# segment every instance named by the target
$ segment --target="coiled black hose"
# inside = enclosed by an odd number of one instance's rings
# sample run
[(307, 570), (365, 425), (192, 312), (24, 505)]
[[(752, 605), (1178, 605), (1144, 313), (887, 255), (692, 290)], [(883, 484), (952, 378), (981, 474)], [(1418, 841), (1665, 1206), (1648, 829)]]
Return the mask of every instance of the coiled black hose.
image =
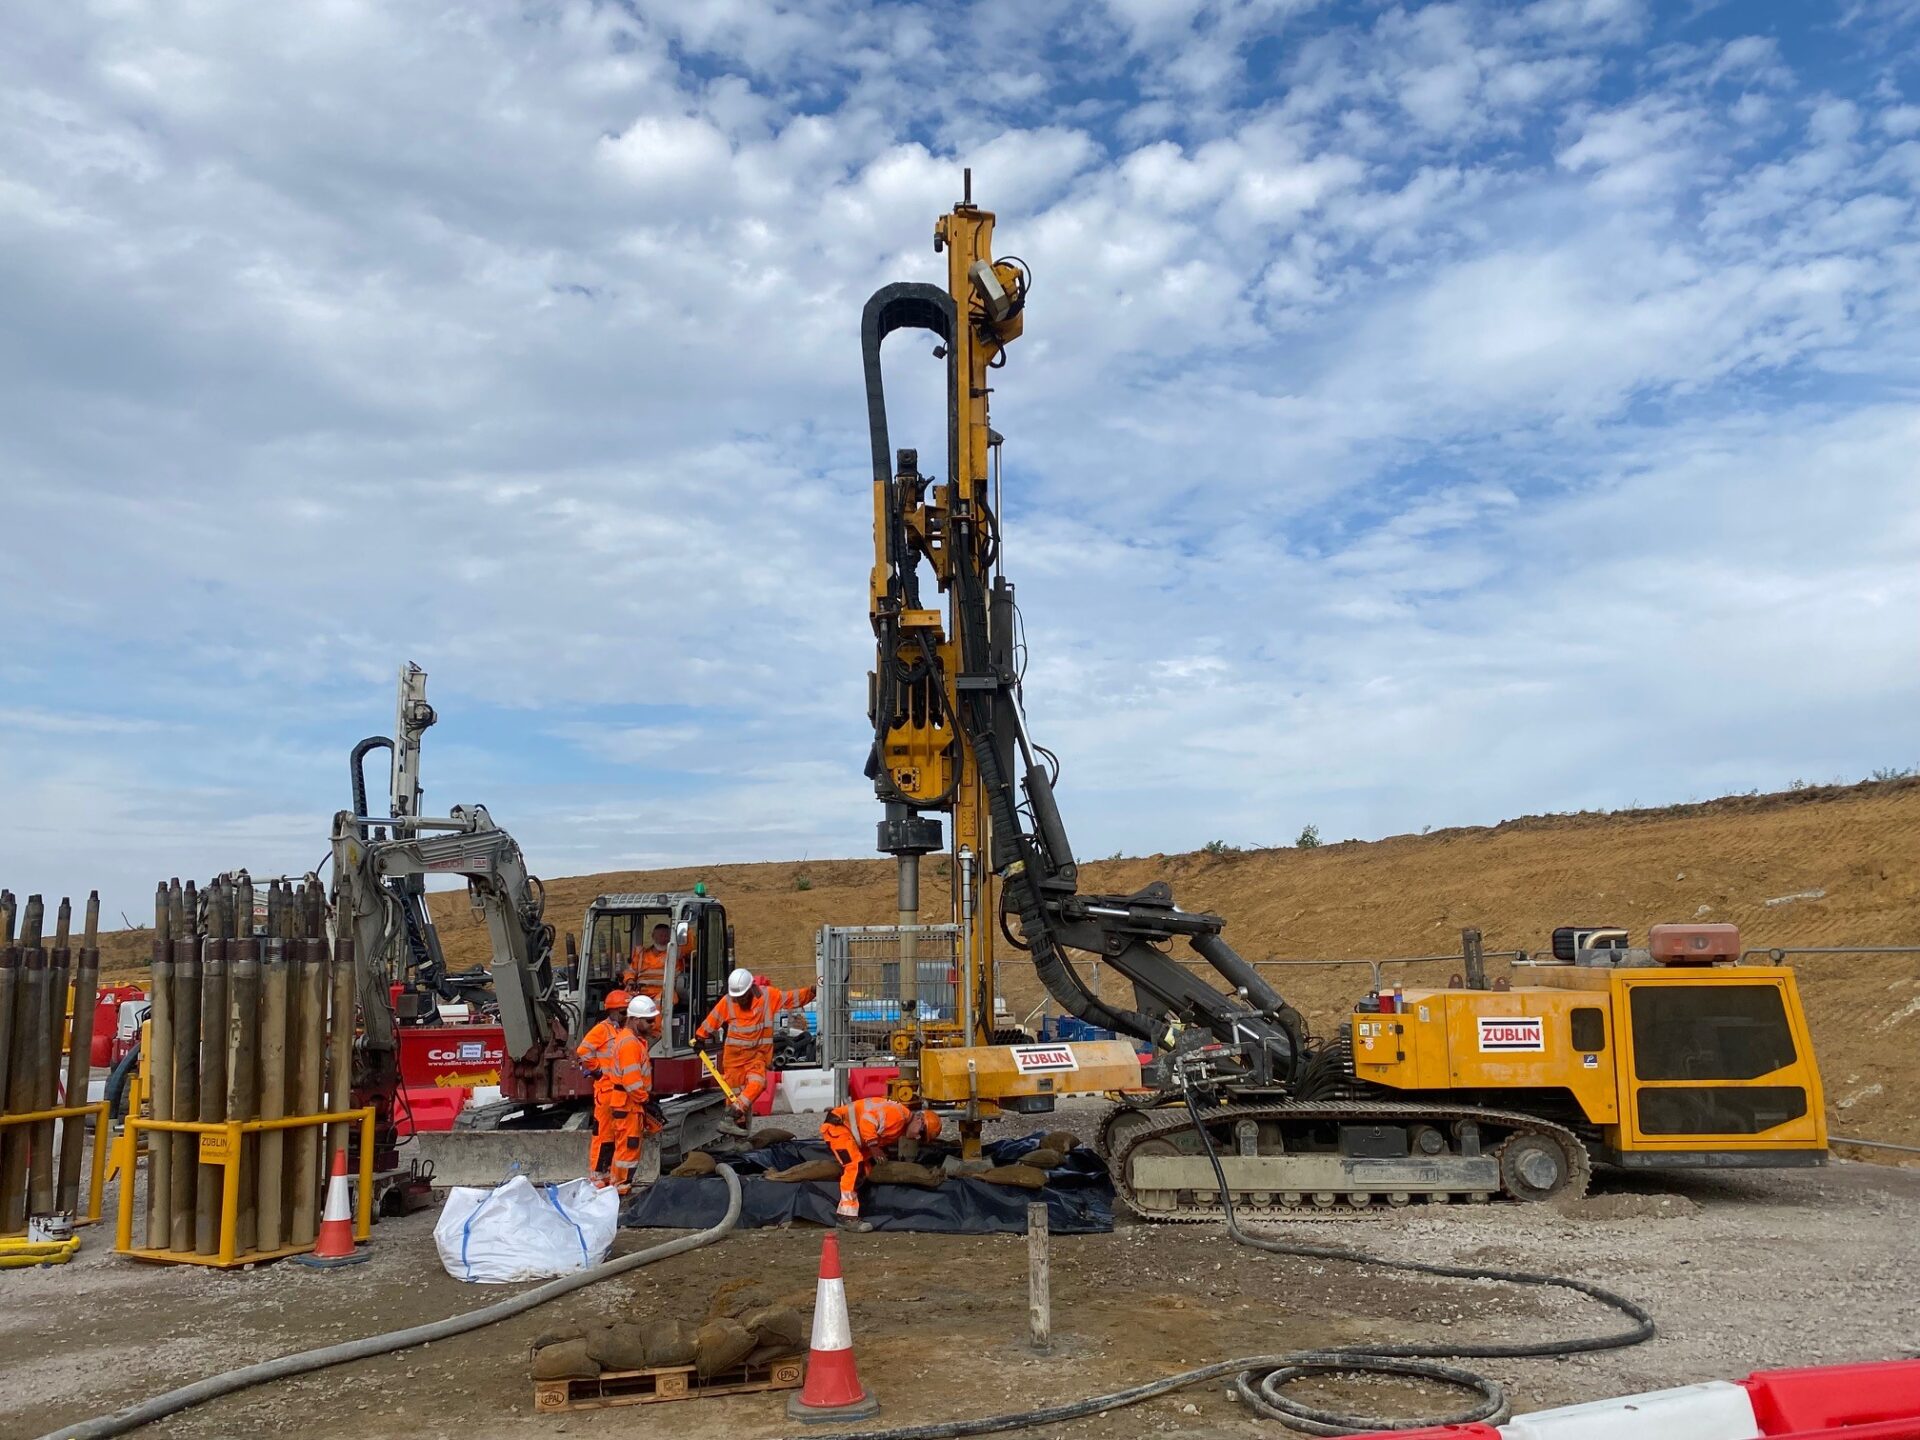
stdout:
[[(1565, 1289), (1580, 1293), (1628, 1317), (1633, 1325), (1614, 1333), (1566, 1340), (1503, 1344), (1357, 1346), (1225, 1360), (1118, 1391), (1040, 1410), (968, 1420), (815, 1436), (812, 1440), (946, 1440), (1064, 1422), (1137, 1403), (1221, 1377), (1231, 1376), (1239, 1398), (1252, 1412), (1306, 1434), (1327, 1436), (1467, 1423), (1498, 1423), (1509, 1416), (1507, 1397), (1498, 1383), (1463, 1368), (1438, 1363), (1448, 1359), (1547, 1358), (1630, 1347), (1652, 1338), (1657, 1331), (1651, 1315), (1637, 1303), (1591, 1282), (1523, 1271), (1394, 1259), (1347, 1247), (1284, 1241), (1248, 1234), (1237, 1221), (1223, 1167), (1189, 1085), (1184, 1098), (1212, 1165), (1230, 1235), (1238, 1243), (1273, 1254), (1342, 1262), (1439, 1277)], [(1284, 1393), (1287, 1385), (1308, 1375), (1376, 1375), (1429, 1380), (1472, 1392), (1475, 1402), (1453, 1415), (1387, 1420), (1312, 1407)]]

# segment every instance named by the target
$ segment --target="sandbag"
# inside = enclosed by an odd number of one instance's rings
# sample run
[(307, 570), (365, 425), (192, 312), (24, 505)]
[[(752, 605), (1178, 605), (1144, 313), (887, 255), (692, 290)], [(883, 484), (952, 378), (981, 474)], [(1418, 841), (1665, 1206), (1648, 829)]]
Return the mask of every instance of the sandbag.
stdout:
[(694, 1364), (700, 1378), (707, 1379), (738, 1367), (756, 1346), (754, 1335), (737, 1320), (720, 1319), (710, 1321), (698, 1329)]
[(507, 1283), (558, 1276), (598, 1265), (609, 1253), (619, 1221), (621, 1198), (613, 1187), (599, 1188), (586, 1179), (536, 1187), (522, 1174), (492, 1189), (458, 1187), (451, 1190), (433, 1232), (442, 1266), (455, 1279), (478, 1283)]
[(686, 1365), (695, 1363), (698, 1332), (692, 1324), (682, 1319), (655, 1320), (646, 1329), (646, 1367), (651, 1368)]
[(574, 1339), (547, 1346), (537, 1351), (533, 1357), (531, 1369), (532, 1378), (537, 1380), (598, 1377), (602, 1368), (587, 1352), (588, 1340)]
[(946, 1178), (944, 1171), (926, 1166), (900, 1161), (883, 1160), (875, 1163), (871, 1170), (870, 1179), (875, 1184), (911, 1185), (929, 1189), (938, 1187)]
[(650, 1368), (649, 1349), (649, 1327), (629, 1322), (618, 1322), (590, 1334), (585, 1338), (586, 1354), (605, 1370), (641, 1370)]
[(699, 1178), (715, 1174), (717, 1163), (713, 1156), (703, 1151), (696, 1150), (687, 1155), (679, 1165), (669, 1173), (676, 1178)]
[(1014, 1186), (1030, 1189), (1043, 1189), (1047, 1182), (1046, 1173), (1023, 1163), (993, 1167), (980, 1173), (979, 1178), (992, 1184)]
[(767, 1306), (743, 1316), (741, 1322), (752, 1334), (759, 1347), (777, 1344), (788, 1346), (788, 1352), (799, 1347), (806, 1334), (805, 1322), (799, 1311), (789, 1306)]
[(758, 1149), (777, 1144), (791, 1142), (797, 1138), (793, 1132), (777, 1127), (768, 1127), (753, 1133), (750, 1137), (749, 1143), (752, 1148)]
[(543, 1332), (532, 1343), (532, 1348), (536, 1350), (571, 1340), (585, 1338), (586, 1332), (583, 1327), (577, 1324), (564, 1324)]
[(764, 1366), (779, 1360), (792, 1358), (805, 1352), (806, 1348), (804, 1344), (769, 1343), (759, 1345), (747, 1355), (742, 1363), (749, 1366)]
[(710, 1300), (707, 1315), (709, 1319), (740, 1318), (752, 1311), (756, 1311), (772, 1305), (774, 1298), (772, 1292), (764, 1286), (736, 1280), (720, 1288)]
[(1050, 1170), (1062, 1164), (1064, 1159), (1062, 1152), (1043, 1146), (1032, 1151), (1021, 1157), (1018, 1163), (1042, 1170)]
[(785, 1183), (798, 1183), (838, 1179), (842, 1172), (842, 1166), (834, 1160), (812, 1160), (779, 1170), (766, 1172), (764, 1179)]
[(1064, 1156), (1071, 1151), (1080, 1143), (1078, 1138), (1073, 1132), (1065, 1130), (1056, 1130), (1045, 1133), (1040, 1140), (1040, 1148), (1054, 1151)]

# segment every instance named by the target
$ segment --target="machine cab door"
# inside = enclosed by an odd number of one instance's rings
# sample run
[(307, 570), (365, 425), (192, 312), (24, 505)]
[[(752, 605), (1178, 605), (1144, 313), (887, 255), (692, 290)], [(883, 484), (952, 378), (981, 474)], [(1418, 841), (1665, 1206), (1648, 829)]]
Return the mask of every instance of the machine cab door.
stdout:
[(732, 964), (730, 938), (724, 907), (713, 899), (694, 897), (676, 901), (673, 910), (673, 940), (669, 955), (669, 994), (673, 996), (665, 1039), (667, 1052), (676, 1053), (689, 1048), (695, 1030), (725, 992), (726, 978)]

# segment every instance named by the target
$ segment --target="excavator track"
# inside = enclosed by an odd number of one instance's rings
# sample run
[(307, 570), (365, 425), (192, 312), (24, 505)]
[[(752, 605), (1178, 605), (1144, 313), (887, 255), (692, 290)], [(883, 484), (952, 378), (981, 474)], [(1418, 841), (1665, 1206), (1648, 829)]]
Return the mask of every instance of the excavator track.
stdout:
[[(1350, 1101), (1276, 1102), (1222, 1106), (1202, 1112), (1234, 1186), (1233, 1207), (1242, 1220), (1297, 1218), (1362, 1218), (1400, 1210), (1416, 1204), (1486, 1203), (1498, 1197), (1516, 1201), (1575, 1198), (1585, 1194), (1592, 1170), (1587, 1146), (1574, 1131), (1533, 1115), (1481, 1108)], [(1349, 1177), (1337, 1185), (1291, 1188), (1266, 1180), (1243, 1186), (1232, 1181), (1242, 1122), (1299, 1126), (1429, 1127), (1449, 1138), (1462, 1123), (1476, 1127), (1484, 1141), (1479, 1154), (1421, 1155), (1375, 1167), (1382, 1175)], [(1142, 1220), (1179, 1223), (1218, 1222), (1224, 1215), (1210, 1164), (1203, 1184), (1137, 1192), (1132, 1177), (1139, 1161), (1156, 1156), (1207, 1163), (1185, 1105), (1141, 1108), (1122, 1104), (1102, 1118), (1099, 1142), (1118, 1196)], [(1302, 1158), (1323, 1167), (1340, 1156), (1322, 1150), (1269, 1157)], [(1563, 1178), (1539, 1168), (1553, 1159), (1541, 1142), (1559, 1147)], [(1395, 1164), (1402, 1166), (1398, 1180), (1385, 1173)], [(1450, 1184), (1448, 1171), (1458, 1171), (1460, 1184)], [(1197, 1179), (1201, 1173), (1187, 1165), (1182, 1170)], [(1527, 1174), (1548, 1191), (1537, 1193)]]

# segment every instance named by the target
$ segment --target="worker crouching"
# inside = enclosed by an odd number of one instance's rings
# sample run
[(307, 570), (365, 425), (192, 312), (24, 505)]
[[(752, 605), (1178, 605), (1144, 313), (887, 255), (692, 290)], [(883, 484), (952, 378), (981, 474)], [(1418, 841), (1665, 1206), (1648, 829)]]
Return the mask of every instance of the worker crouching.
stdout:
[(720, 1051), (721, 1077), (730, 1093), (729, 1110), (737, 1124), (745, 1123), (759, 1097), (766, 1091), (773, 1056), (775, 1016), (783, 1010), (807, 1005), (817, 996), (817, 985), (786, 991), (763, 982), (744, 968), (735, 968), (728, 977), (728, 993), (713, 1008), (694, 1033), (696, 1048), (704, 1051), (713, 1045), (715, 1037), (724, 1029), (725, 1039)]
[(624, 1025), (614, 1037), (605, 1064), (611, 1102), (604, 1128), (596, 1132), (595, 1165), (607, 1146), (611, 1151), (610, 1176), (596, 1176), (597, 1183), (614, 1185), (622, 1195), (629, 1192), (646, 1143), (663, 1128), (660, 1109), (653, 1098), (650, 1044), (660, 1033), (660, 1007), (650, 995), (632, 997), (626, 1009)]
[(843, 1229), (870, 1230), (872, 1225), (860, 1219), (858, 1189), (875, 1162), (903, 1140), (928, 1141), (938, 1138), (941, 1126), (937, 1114), (884, 1098), (868, 1098), (829, 1111), (819, 1127), (821, 1137), (842, 1167), (836, 1216)]

